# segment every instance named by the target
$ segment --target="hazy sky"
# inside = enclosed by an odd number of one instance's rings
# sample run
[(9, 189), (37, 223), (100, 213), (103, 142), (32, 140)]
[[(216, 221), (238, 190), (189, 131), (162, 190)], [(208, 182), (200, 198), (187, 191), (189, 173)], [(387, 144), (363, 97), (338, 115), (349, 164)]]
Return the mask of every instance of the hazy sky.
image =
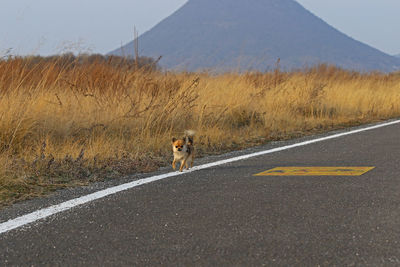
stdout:
[[(80, 52), (106, 53), (133, 39), (133, 30), (135, 25), (140, 34), (146, 31), (184, 4), (187, 0), (52, 0), (2, 0), (0, 8), (0, 56), (4, 55), (7, 49), (12, 48), (11, 54), (37, 54), (48, 55), (67, 51)], [(400, 54), (400, 15), (400, 0), (297, 0), (308, 9), (332, 25), (348, 35), (390, 54)]]

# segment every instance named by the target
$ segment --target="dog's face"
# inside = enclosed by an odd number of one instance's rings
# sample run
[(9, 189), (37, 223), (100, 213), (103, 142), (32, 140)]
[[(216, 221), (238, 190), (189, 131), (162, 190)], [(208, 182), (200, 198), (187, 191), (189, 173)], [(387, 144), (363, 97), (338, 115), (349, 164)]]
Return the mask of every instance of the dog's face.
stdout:
[(173, 138), (172, 140), (172, 144), (173, 152), (180, 152), (184, 150), (185, 142), (184, 140), (180, 139)]

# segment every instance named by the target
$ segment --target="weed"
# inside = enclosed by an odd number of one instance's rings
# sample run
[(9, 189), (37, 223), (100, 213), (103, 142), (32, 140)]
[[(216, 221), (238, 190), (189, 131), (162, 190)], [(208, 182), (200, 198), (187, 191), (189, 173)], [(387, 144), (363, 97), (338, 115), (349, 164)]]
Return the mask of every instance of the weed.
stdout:
[(207, 73), (163, 72), (154, 69), (136, 68), (129, 63), (112, 59), (106, 61), (93, 58), (85, 60), (67, 57), (56, 57), (44, 60), (37, 58), (9, 58), (0, 62), (0, 203), (5, 204), (50, 192), (57, 189), (112, 178), (131, 173), (151, 171), (171, 161), (170, 137), (182, 134), (185, 129), (196, 129), (198, 155), (212, 154), (259, 144), (272, 140), (285, 139), (330, 129), (400, 116), (400, 75), (396, 72), (391, 74), (350, 72), (326, 65), (290, 72), (275, 71), (264, 73), (227, 73), (212, 75)]

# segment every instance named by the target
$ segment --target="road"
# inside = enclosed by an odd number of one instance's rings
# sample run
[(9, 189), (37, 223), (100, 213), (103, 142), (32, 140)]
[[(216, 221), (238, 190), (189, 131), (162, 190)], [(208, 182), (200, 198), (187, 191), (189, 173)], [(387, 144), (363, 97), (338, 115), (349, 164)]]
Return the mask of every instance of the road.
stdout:
[[(400, 266), (400, 123), (388, 126), (293, 148), (184, 174), (136, 187), (93, 201), (20, 228), (9, 231), (0, 235), (0, 266), (26, 265), (38, 266), (264, 266)], [(335, 176), (331, 175), (299, 176), (253, 176), (259, 173), (277, 167), (293, 167), (297, 166), (376, 167), (360, 176)], [(279, 143), (265, 147), (282, 146), (286, 143)]]

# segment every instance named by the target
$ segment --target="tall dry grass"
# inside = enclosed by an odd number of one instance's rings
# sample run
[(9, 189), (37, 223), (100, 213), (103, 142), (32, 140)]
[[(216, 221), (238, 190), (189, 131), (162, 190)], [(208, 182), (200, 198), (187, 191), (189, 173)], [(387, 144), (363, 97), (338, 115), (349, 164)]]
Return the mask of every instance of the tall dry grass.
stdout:
[(335, 128), (400, 116), (400, 74), (360, 73), (344, 71), (330, 66), (323, 66), (286, 73), (278, 70), (266, 73), (231, 73), (216, 75), (204, 73), (180, 73), (136, 70), (127, 64), (113, 64), (102, 61), (87, 62), (67, 61), (57, 58), (42, 61), (28, 58), (15, 58), (0, 61), (0, 203), (4, 204), (38, 195), (67, 186), (77, 185), (131, 173), (154, 170), (171, 161), (170, 143), (171, 137), (181, 135), (185, 129), (195, 129), (198, 154), (202, 155), (236, 149), (280, 139), (284, 139)]

